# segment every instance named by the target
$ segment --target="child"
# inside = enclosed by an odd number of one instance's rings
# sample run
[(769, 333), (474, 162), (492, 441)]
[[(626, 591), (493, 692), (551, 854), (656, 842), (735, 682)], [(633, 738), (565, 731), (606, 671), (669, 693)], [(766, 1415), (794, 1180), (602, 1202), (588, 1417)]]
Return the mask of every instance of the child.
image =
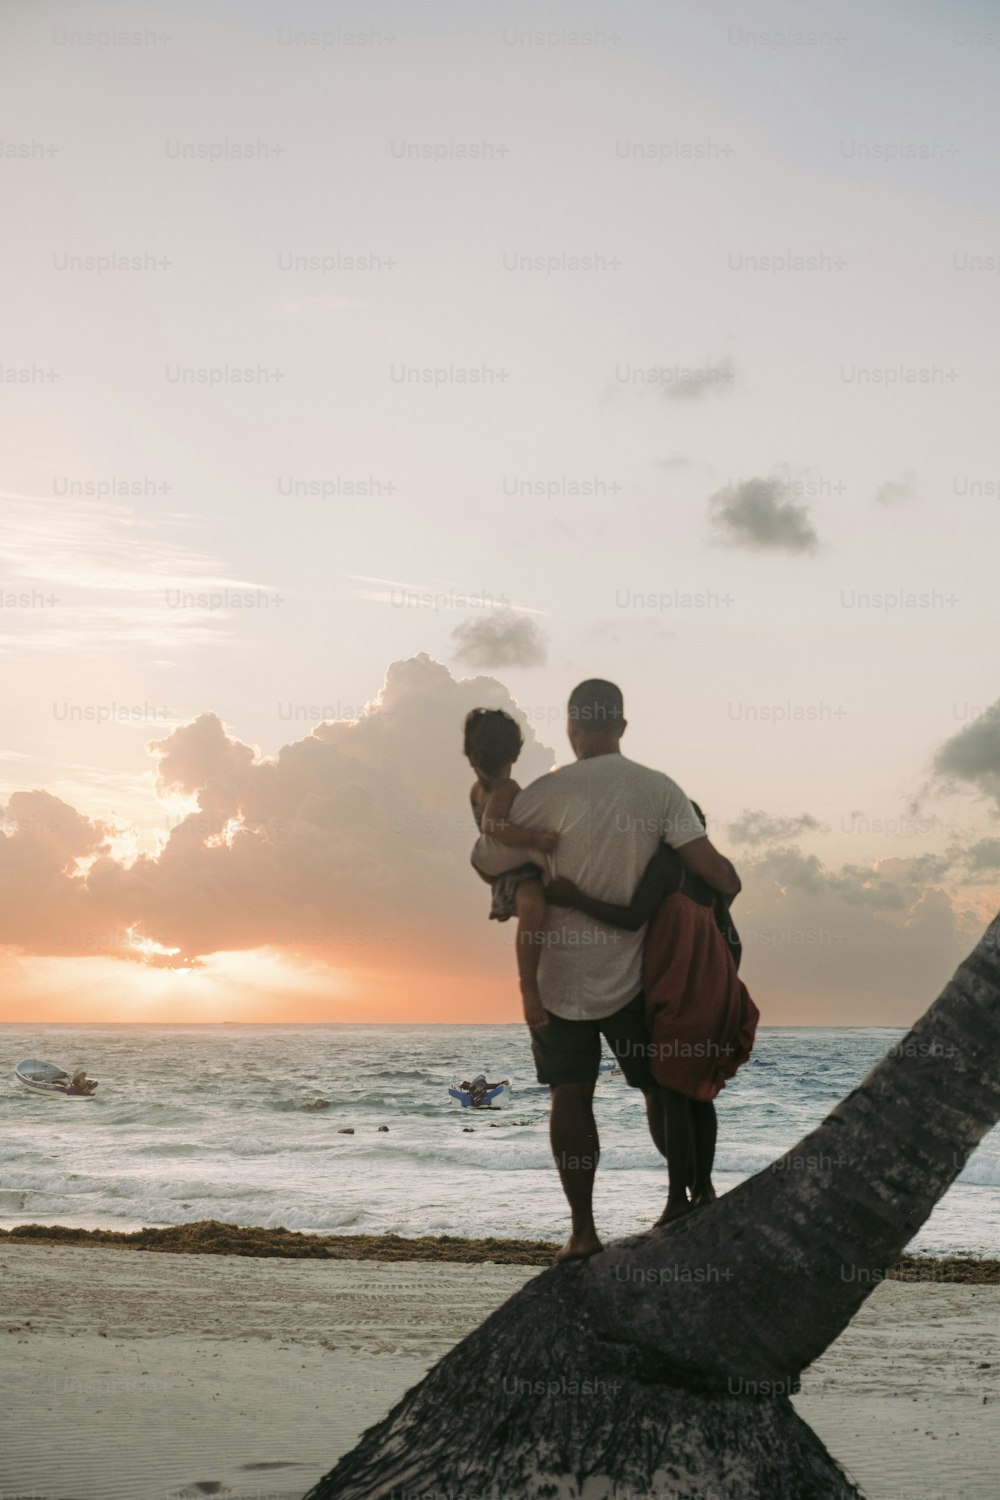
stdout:
[[(717, 1128), (714, 1098), (750, 1055), (760, 1014), (736, 971), (741, 946), (724, 899), (686, 868), (678, 852), (664, 844), (649, 862), (628, 908), (586, 897), (571, 881), (559, 878), (543, 887), (549, 904), (570, 906), (610, 925), (636, 931), (649, 920), (643, 958), (643, 985), (649, 1031), (651, 1070), (659, 1087), (654, 1102), (663, 1112), (660, 1120), (649, 1119), (656, 1140), (667, 1159), (669, 1182), (667, 1205), (658, 1223), (666, 1223), (716, 1199), (712, 1180)], [(707, 823), (697, 804), (692, 804), (703, 824)]]
[[(523, 745), (523, 733), (514, 719), (501, 709), (476, 708), (467, 715), (464, 728), (464, 752), (478, 778), (469, 793), (472, 811), (481, 833), (510, 848), (552, 853), (560, 837), (556, 831), (532, 831), (509, 821), (508, 814), (520, 787), (509, 775)], [(537, 978), (547, 912), (539, 864), (528, 861), (490, 880), (493, 894), (489, 918), (504, 921), (516, 914), (518, 921), (516, 954), (525, 1021), (531, 1028), (549, 1024), (541, 999)]]

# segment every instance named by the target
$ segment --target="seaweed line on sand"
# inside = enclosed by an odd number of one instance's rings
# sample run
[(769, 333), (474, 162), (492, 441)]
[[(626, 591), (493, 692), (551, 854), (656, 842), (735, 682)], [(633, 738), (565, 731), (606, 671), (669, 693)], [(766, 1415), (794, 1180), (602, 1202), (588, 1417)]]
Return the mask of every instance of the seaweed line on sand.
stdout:
[[(50, 1225), (24, 1224), (0, 1231), (0, 1244), (30, 1243), (117, 1248), (176, 1254), (217, 1254), (280, 1258), (483, 1263), (547, 1267), (559, 1247), (555, 1242), (494, 1238), (472, 1239), (456, 1236), (407, 1237), (394, 1234), (344, 1235), (311, 1234), (280, 1227), (261, 1228), (206, 1220), (159, 1228), (148, 1227), (131, 1232)], [(937, 1257), (906, 1255), (885, 1273), (888, 1279), (948, 1283), (1000, 1284), (1000, 1261), (959, 1256)]]

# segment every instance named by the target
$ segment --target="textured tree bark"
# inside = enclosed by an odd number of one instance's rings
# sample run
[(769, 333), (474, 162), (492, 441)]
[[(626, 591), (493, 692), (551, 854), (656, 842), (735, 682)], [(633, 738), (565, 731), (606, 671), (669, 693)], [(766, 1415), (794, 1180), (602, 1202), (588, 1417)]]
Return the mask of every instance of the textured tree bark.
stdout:
[(819, 1127), (782, 1158), (711, 1206), (659, 1230), (621, 1240), (588, 1261), (551, 1269), (535, 1279), (446, 1356), (310, 1493), (305, 1500), (619, 1500), (834, 1500), (859, 1493), (790, 1404), (800, 1374), (838, 1336), (931, 1212), (984, 1134), (1000, 1119), (1000, 922), (998, 917), (930, 1010)]

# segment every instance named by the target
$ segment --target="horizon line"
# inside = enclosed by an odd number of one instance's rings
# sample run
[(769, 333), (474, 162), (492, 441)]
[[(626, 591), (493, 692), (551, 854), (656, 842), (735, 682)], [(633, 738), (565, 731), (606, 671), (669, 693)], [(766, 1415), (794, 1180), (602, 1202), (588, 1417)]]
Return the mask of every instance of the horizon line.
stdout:
[[(158, 1028), (239, 1026), (254, 1027), (370, 1027), (374, 1026), (417, 1027), (437, 1026), (468, 1027), (502, 1026), (523, 1027), (524, 1021), (498, 1022), (416, 1021), (409, 1022), (361, 1021), (242, 1021), (231, 1020), (211, 1021), (141, 1021), (105, 1020), (72, 1022), (68, 1021), (0, 1021), (0, 1026), (40, 1027), (121, 1026), (154, 1026)], [(758, 1030), (814, 1029), (819, 1030), (910, 1030), (915, 1023), (892, 1023), (857, 1025), (838, 1025), (802, 1022), (759, 1024)]]

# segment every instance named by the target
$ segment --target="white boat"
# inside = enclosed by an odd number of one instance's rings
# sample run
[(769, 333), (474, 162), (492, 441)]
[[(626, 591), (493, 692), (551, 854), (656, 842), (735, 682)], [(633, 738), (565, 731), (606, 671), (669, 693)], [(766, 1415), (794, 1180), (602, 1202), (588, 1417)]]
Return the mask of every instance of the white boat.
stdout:
[(93, 1092), (79, 1092), (74, 1089), (72, 1077), (68, 1072), (54, 1064), (38, 1060), (28, 1059), (19, 1063), (15, 1069), (15, 1075), (22, 1084), (33, 1091), (73, 1098), (93, 1098)]

